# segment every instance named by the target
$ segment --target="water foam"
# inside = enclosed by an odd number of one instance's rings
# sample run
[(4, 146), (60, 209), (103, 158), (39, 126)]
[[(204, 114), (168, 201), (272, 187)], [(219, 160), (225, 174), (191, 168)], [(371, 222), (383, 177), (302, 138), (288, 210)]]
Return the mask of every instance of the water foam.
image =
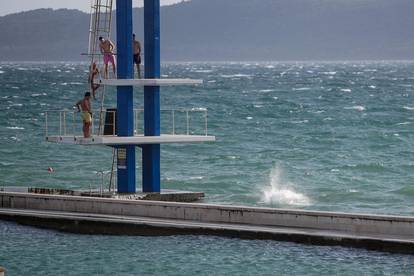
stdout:
[(348, 107), (343, 108), (349, 110), (354, 110), (361, 111), (361, 112), (366, 110), (366, 107), (362, 106), (358, 106), (360, 105), (356, 106)]
[(310, 205), (310, 199), (306, 195), (299, 193), (292, 189), (293, 184), (288, 182), (282, 184), (282, 177), (281, 168), (276, 167), (271, 170), (269, 177), (270, 179), (270, 186), (265, 187), (262, 191), (262, 200), (267, 204), (273, 205), (274, 204), (283, 205), (306, 206)]

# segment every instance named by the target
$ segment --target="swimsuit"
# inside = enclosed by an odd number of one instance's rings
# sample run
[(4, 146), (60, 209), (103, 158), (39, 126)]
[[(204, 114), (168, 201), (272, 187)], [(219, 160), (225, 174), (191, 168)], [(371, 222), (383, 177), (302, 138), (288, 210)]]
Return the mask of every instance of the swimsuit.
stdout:
[(86, 123), (90, 123), (92, 120), (91, 114), (90, 113), (86, 111), (82, 111), (80, 115), (81, 115), (82, 120)]
[(134, 54), (133, 57), (134, 63), (140, 65), (141, 63), (141, 58), (140, 54)]
[(108, 65), (109, 61), (110, 62), (113, 64), (115, 63), (114, 56), (112, 53), (105, 53), (103, 58), (104, 60), (104, 64), (107, 65)]

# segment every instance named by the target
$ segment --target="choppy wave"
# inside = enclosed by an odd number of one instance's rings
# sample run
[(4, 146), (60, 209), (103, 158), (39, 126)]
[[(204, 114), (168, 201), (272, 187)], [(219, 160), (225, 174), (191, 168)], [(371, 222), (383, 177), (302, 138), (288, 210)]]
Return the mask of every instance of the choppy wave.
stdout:
[(361, 111), (361, 112), (366, 110), (366, 107), (358, 105), (357, 106), (345, 107), (344, 109), (350, 110), (354, 110)]
[(16, 126), (12, 127), (6, 127), (7, 129), (16, 130), (24, 130), (24, 128), (23, 127), (19, 127)]

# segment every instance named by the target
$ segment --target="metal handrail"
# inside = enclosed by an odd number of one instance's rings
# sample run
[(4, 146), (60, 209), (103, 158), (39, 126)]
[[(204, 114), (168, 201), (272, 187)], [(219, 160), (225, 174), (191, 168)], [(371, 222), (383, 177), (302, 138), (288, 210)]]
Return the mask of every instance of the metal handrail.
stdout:
[[(49, 110), (45, 112), (45, 133), (46, 137), (51, 136), (81, 136), (82, 133), (77, 125), (81, 126), (81, 121), (76, 119), (78, 111), (70, 110)], [(179, 135), (189, 135), (194, 132), (196, 132), (192, 123), (193, 114), (201, 113), (204, 119), (204, 128), (203, 135), (208, 136), (208, 110), (204, 108), (196, 108), (188, 109), (181, 108), (177, 109), (165, 109), (161, 110), (161, 114), (170, 114), (171, 119), (167, 121), (171, 122), (171, 133), (164, 133), (162, 134)], [(100, 134), (96, 129), (96, 125), (95, 121), (98, 116), (93, 116), (90, 129), (91, 135), (100, 136), (114, 136), (116, 132), (116, 111), (112, 111), (105, 109), (103, 111), (98, 113), (104, 114), (112, 113), (113, 122), (112, 127), (112, 135), (104, 135), (104, 128)], [(140, 127), (144, 127), (144, 123), (140, 123), (140, 119), (143, 120), (144, 116), (139, 115), (144, 113), (144, 109), (134, 109), (134, 135), (140, 135)], [(57, 113), (59, 122), (58, 126), (52, 119), (53, 113)], [(180, 120), (177, 120), (179, 112), (186, 116)], [(177, 126), (182, 125), (180, 132), (177, 127)], [(181, 125), (176, 123), (181, 122)]]

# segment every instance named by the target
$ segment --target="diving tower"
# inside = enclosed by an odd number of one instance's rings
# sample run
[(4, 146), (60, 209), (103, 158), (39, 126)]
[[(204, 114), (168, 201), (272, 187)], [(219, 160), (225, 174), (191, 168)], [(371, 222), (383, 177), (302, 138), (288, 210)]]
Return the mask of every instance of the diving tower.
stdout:
[[(207, 109), (203, 108), (171, 110), (163, 111), (160, 106), (160, 86), (195, 85), (201, 85), (203, 80), (183, 79), (161, 79), (160, 42), (160, 0), (144, 0), (144, 79), (134, 79), (134, 66), (132, 56), (132, 37), (133, 31), (132, 0), (117, 0), (116, 5), (116, 27), (117, 33), (116, 44), (117, 74), (115, 78), (94, 81), (104, 87), (109, 86), (117, 86), (117, 104), (116, 111), (103, 109), (104, 91), (102, 94), (101, 109), (99, 113), (99, 122), (92, 122), (92, 132), (90, 138), (84, 138), (79, 130), (81, 122), (78, 114), (67, 110), (47, 112), (45, 122), (46, 142), (89, 146), (98, 145), (113, 147), (117, 166), (118, 193), (136, 193), (136, 146), (142, 149), (142, 192), (149, 193), (160, 193), (161, 189), (160, 176), (160, 144), (214, 142), (216, 137), (208, 135)], [(112, 0), (92, 0), (91, 23), (88, 54), (91, 58), (91, 65), (100, 55), (98, 51), (98, 36), (110, 37), (111, 24)], [(144, 110), (134, 110), (133, 103), (134, 87), (139, 86), (144, 87)], [(162, 120), (161, 116), (163, 112), (170, 116), (167, 121)], [(112, 117), (104, 123), (102, 117)], [(165, 133), (161, 133), (161, 128), (169, 130)], [(193, 122), (198, 120), (200, 125), (196, 126)], [(198, 119), (194, 119), (194, 114), (199, 114)]]

